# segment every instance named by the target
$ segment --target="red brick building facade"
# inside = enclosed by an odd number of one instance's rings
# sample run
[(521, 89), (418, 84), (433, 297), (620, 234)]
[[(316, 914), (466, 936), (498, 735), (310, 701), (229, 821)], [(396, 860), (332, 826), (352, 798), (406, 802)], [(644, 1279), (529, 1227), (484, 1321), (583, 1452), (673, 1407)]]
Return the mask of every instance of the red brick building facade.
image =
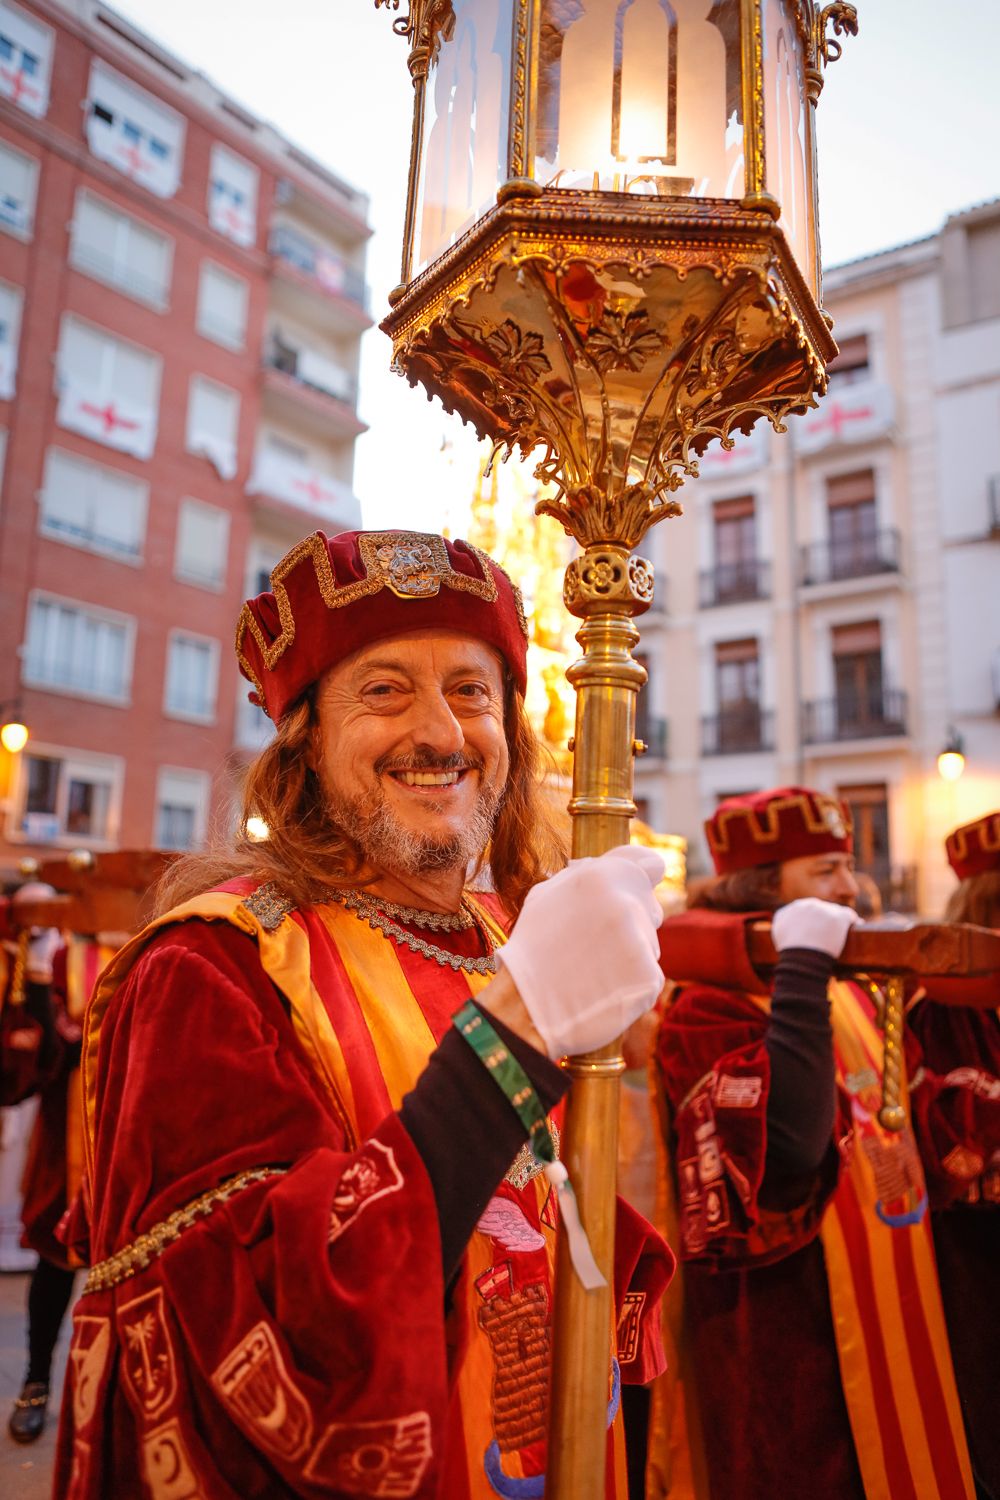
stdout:
[(238, 604), (294, 540), (316, 525), (332, 531), (360, 523), (352, 486), (359, 337), (368, 325), (364, 281), (367, 201), (95, 0), (0, 0), (0, 717), (23, 719), (31, 738), (19, 756), (0, 750), (0, 872), (13, 870), (21, 857), (66, 848), (197, 844), (213, 820), (229, 818), (238, 768), (268, 727), (248, 704), (231, 653)]

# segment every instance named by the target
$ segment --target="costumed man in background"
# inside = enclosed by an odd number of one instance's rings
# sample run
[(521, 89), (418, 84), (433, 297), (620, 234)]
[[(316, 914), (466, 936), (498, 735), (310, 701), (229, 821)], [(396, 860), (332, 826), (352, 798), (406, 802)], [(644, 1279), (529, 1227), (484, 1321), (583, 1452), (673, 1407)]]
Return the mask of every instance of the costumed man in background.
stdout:
[[(933, 986), (908, 1009), (906, 1039), (914, 1129), (926, 1169), (933, 1231), (942, 1294), (978, 1493), (985, 1500), (1000, 1500), (1000, 1423), (998, 1419), (998, 1350), (1000, 1346), (1000, 988), (996, 975), (982, 982), (992, 987), (992, 1007), (983, 1009), (935, 1002), (944, 987)], [(1000, 929), (1000, 811), (954, 830), (945, 841), (946, 856), (959, 882), (946, 907), (945, 920)]]
[[(0, 1106), (11, 1107), (33, 1096), (59, 1057), (60, 1048), (51, 1005), (52, 959), (62, 941), (57, 929), (25, 928), (0, 940)], [(12, 912), (20, 905), (46, 900), (57, 894), (48, 883), (32, 880), (15, 887), (11, 895)]]
[[(555, 1222), (577, 1227), (552, 1112), (567, 1086), (558, 1058), (608, 1042), (653, 1004), (663, 983), (657, 960), (659, 855), (626, 848), (558, 870), (560, 851), (546, 847), (532, 733), (523, 711), (527, 641), (519, 595), (504, 572), (476, 548), (428, 534), (363, 532), (305, 538), (272, 572), (272, 590), (245, 605), (236, 633), (239, 662), (277, 731), (247, 773), (244, 811), (266, 821), (269, 838), (175, 866), (165, 899), (178, 902), (123, 950), (105, 973), (88, 1011), (83, 1054), (93, 1266), (75, 1312), (54, 1493), (77, 1500), (115, 1496), (376, 1495), (467, 1500), (543, 1494)], [(656, 1308), (670, 1269), (669, 1251), (643, 1218), (620, 1204), (616, 1246), (617, 1352), (608, 1345), (608, 1496), (624, 1500), (619, 1381), (648, 1379), (662, 1367)], [(492, 893), (473, 894), (466, 874), (487, 861)], [(576, 1266), (589, 1282), (586, 1236), (570, 1234)]]
[(34, 1442), (43, 1432), (48, 1402), (51, 1363), (65, 1313), (71, 1300), (78, 1263), (55, 1233), (80, 1185), (83, 1169), (83, 1120), (79, 1065), (84, 1011), (98, 975), (114, 955), (118, 946), (78, 935), (57, 951), (52, 962), (51, 1002), (54, 1028), (58, 1038), (58, 1052), (39, 1089), (39, 1106), (29, 1145), (22, 1189), (22, 1245), (37, 1252), (39, 1259), (29, 1283), (27, 1305), (28, 1363), (22, 1390), (7, 1425), (11, 1436), (20, 1443)]
[[(681, 983), (666, 1006), (655, 1053), (666, 1108), (668, 1149), (678, 1216), (684, 1298), (679, 1369), (685, 1409), (657, 1410), (651, 1461), (655, 1495), (710, 1494), (712, 1500), (972, 1500), (973, 1486), (934, 1263), (925, 1180), (912, 1131), (887, 1132), (880, 1123), (882, 1042), (873, 1002), (861, 987), (830, 977), (856, 916), (850, 819), (845, 805), (810, 789), (791, 787), (725, 800), (705, 826), (718, 877), (696, 900), (714, 911), (773, 914), (771, 931), (779, 959), (769, 994), (746, 959), (743, 922), (707, 937), (696, 910), (683, 915), (664, 944), (664, 964), (699, 981)], [(686, 1418), (693, 1477), (682, 1482), (684, 1453), (669, 1447), (680, 1440)]]

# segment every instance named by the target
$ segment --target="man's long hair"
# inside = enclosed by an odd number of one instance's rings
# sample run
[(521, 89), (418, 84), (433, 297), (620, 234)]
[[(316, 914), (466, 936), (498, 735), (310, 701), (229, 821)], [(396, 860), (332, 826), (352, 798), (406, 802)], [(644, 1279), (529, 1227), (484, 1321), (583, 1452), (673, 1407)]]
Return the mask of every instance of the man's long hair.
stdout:
[[(330, 816), (319, 778), (309, 762), (317, 718), (312, 690), (281, 719), (274, 738), (248, 767), (243, 790), (242, 814), (236, 839), (179, 859), (165, 872), (156, 891), (156, 911), (163, 912), (198, 894), (237, 877), (274, 882), (298, 906), (308, 906), (328, 899), (332, 890), (371, 882), (379, 874), (367, 865), (362, 849), (348, 830), (337, 825)], [(490, 842), (482, 861), (489, 869), (493, 887), (511, 919), (517, 916), (530, 889), (566, 863), (567, 850), (540, 786), (540, 760), (542, 751), (512, 680), (507, 675), (504, 690), (504, 724), (510, 764)], [(247, 836), (247, 820), (260, 817), (268, 827), (268, 837), (259, 843)]]
[(732, 913), (773, 912), (782, 904), (780, 896), (781, 866), (780, 861), (735, 871), (692, 884), (688, 894), (687, 907)]
[(962, 922), (988, 927), (1000, 927), (1000, 871), (988, 871), (961, 881), (950, 897), (945, 910), (944, 920), (948, 922)]

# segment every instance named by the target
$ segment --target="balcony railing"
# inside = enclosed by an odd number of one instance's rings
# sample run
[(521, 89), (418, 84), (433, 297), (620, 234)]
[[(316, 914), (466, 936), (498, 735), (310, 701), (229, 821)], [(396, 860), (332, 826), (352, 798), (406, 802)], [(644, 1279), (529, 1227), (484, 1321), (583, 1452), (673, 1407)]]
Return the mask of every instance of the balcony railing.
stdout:
[(913, 865), (894, 867), (884, 864), (877, 864), (867, 869), (879, 890), (885, 912), (894, 912), (908, 914), (917, 912), (917, 867)]
[(808, 744), (903, 735), (907, 733), (907, 694), (900, 690), (883, 687), (864, 694), (843, 694), (835, 698), (804, 703), (802, 707), (802, 730), (804, 742)]
[(310, 351), (298, 350), (282, 344), (273, 344), (265, 353), (264, 365), (289, 376), (302, 386), (328, 396), (353, 407), (357, 399), (357, 383), (352, 376), (341, 370), (331, 361)]
[(729, 563), (717, 563), (713, 568), (701, 571), (699, 578), (699, 602), (701, 607), (706, 607), (769, 598), (771, 590), (769, 563), (756, 559), (747, 559)]
[(279, 225), (272, 229), (269, 246), (272, 255), (289, 265), (313, 282), (320, 291), (352, 301), (367, 311), (367, 291), (363, 274), (336, 255), (289, 226)]
[(636, 722), (636, 738), (646, 745), (645, 759), (666, 759), (668, 752), (668, 721), (663, 718), (647, 716)]
[(701, 717), (701, 751), (703, 755), (718, 755), (773, 750), (773, 712), (752, 703), (742, 703), (722, 710), (716, 715)]
[(900, 571), (901, 562), (901, 543), (899, 530), (891, 528), (846, 541), (816, 543), (802, 547), (800, 555), (800, 580), (803, 585), (819, 584)]

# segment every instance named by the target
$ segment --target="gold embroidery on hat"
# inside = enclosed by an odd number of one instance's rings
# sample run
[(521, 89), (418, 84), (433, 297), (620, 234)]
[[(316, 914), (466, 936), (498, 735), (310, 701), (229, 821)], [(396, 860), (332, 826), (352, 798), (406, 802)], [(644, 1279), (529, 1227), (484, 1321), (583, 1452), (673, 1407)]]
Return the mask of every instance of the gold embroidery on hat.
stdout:
[[(297, 544), (273, 569), (270, 580), (281, 629), (273, 641), (268, 642), (248, 602), (243, 607), (237, 625), (235, 646), (238, 662), (264, 706), (264, 687), (242, 647), (248, 631), (256, 642), (266, 668), (270, 671), (295, 639), (295, 621), (284, 580), (306, 557), (312, 561), (320, 594), (329, 609), (341, 608), (387, 587), (400, 598), (426, 598), (438, 594), (441, 584), (459, 592), (468, 592), (492, 604), (499, 596), (489, 557), (471, 543), (461, 543), (479, 564), (483, 577), (473, 578), (452, 568), (444, 539), (435, 534), (392, 531), (358, 534), (358, 546), (366, 577), (341, 586), (336, 583), (325, 536), (317, 531)], [(512, 590), (519, 627), (527, 640), (527, 628), (521, 593), (498, 564), (493, 564), (505, 576)]]
[(961, 862), (974, 853), (989, 853), (1000, 852), (1000, 813), (995, 813), (953, 831), (946, 840), (946, 849)]
[(810, 795), (800, 794), (773, 800), (760, 810), (743, 807), (719, 810), (706, 826), (707, 838), (711, 851), (726, 854), (731, 848), (729, 825), (733, 820), (742, 820), (753, 841), (760, 844), (777, 843), (781, 835), (780, 812), (789, 809), (799, 809), (808, 832), (812, 834), (828, 833), (839, 839), (849, 837), (852, 831), (850, 817), (836, 800), (820, 793)]

